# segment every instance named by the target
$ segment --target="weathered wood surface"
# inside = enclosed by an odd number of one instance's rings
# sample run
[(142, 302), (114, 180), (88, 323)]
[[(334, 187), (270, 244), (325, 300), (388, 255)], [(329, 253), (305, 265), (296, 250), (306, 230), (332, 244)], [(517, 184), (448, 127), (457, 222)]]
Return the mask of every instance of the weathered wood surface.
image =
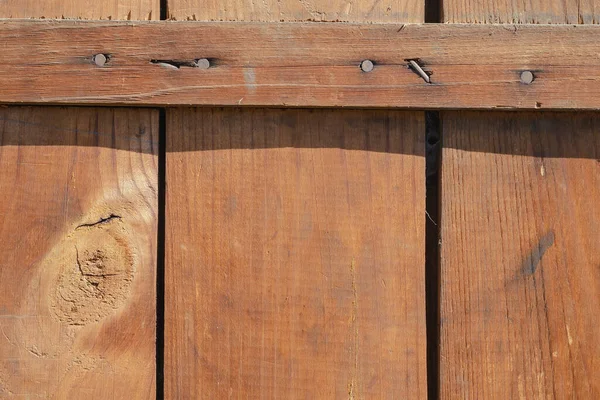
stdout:
[[(600, 385), (593, 372), (600, 366), (600, 330), (592, 316), (600, 313), (600, 252), (597, 244), (600, 240), (600, 163), (600, 114), (456, 113), (444, 112), (443, 117), (441, 260), (441, 398), (521, 399), (526, 398), (600, 398)], [(535, 2), (443, 0), (444, 22), (516, 22), (589, 23), (598, 22), (598, 1), (572, 1), (546, 0)], [(560, 39), (548, 36), (548, 43), (567, 52), (566, 60), (581, 50), (581, 46), (563, 48)], [(567, 91), (579, 90), (565, 81), (563, 100), (570, 101)], [(573, 65), (592, 87), (596, 78), (588, 79), (584, 68)], [(554, 25), (550, 29), (588, 29), (583, 26)], [(515, 24), (513, 28), (518, 33), (524, 27)]]
[(444, 21), (450, 23), (487, 23), (510, 24), (596, 24), (600, 23), (600, 0), (546, 0), (526, 1), (504, 0), (497, 1), (477, 0), (442, 0)]
[(386, 1), (370, 0), (353, 1), (341, 0), (266, 0), (259, 1), (243, 0), (170, 0), (168, 4), (168, 19), (174, 20), (223, 21), (255, 21), (278, 22), (284, 21), (351, 22), (376, 22), (380, 23), (391, 22), (423, 22), (425, 3), (420, 0), (390, 0)]
[(444, 143), (442, 175), (441, 322), (441, 380), (442, 398), (483, 398), (487, 399), (540, 398), (600, 398), (600, 384), (594, 372), (600, 368), (600, 328), (595, 317), (600, 311), (600, 180), (600, 114), (502, 113), (443, 113)]
[(426, 398), (424, 279), (424, 120), (422, 114), (388, 111), (240, 109), (171, 109), (167, 115), (166, 306), (165, 394), (167, 398), (225, 398), (229, 396), (255, 398)]
[(155, 392), (155, 283), (157, 188), (156, 156), (157, 152), (157, 112), (150, 110), (9, 107), (0, 109), (0, 262), (0, 398), (31, 399), (36, 398), (82, 399), (151, 399)]
[(0, 17), (6, 18), (76, 19), (97, 20), (159, 20), (160, 0), (42, 0), (2, 0), (0, 4)]
[[(158, 112), (151, 110), (133, 110), (43, 107), (39, 108), (13, 107), (0, 109), (0, 277), (0, 398), (21, 399), (155, 399), (156, 280)], [(157, 0), (104, 0), (100, 1), (58, 0), (0, 0), (0, 17), (115, 19), (158, 19), (159, 8)], [(1, 49), (13, 39), (3, 36)], [(40, 52), (50, 43), (36, 43)], [(2, 24), (20, 23), (6, 20)]]
[[(414, 25), (389, 24), (243, 23), (158, 22), (154, 23), (2, 21), (0, 25), (0, 35), (5, 38), (0, 56), (3, 67), (0, 71), (0, 102), (153, 105), (225, 105), (398, 107), (402, 108), (553, 109), (600, 109), (600, 27), (556, 26)], [(407, 59), (420, 59), (425, 71), (431, 73), (429, 84), (407, 66)], [(204, 57), (212, 63), (209, 69), (168, 65), (166, 61), (191, 63)], [(99, 53), (111, 54), (108, 61), (102, 68), (93, 62), (93, 56)], [(373, 72), (363, 72), (358, 65), (367, 58), (375, 62)], [(530, 85), (521, 82), (522, 71), (533, 71), (534, 79)]]
[[(167, 223), (171, 237), (188, 237), (189, 220), (200, 224), (183, 248), (174, 246), (167, 253), (167, 281), (186, 286), (180, 295), (173, 284), (167, 284), (167, 313), (198, 302), (191, 319), (171, 314), (172, 323), (167, 323), (166, 397), (214, 398), (225, 395), (274, 398), (359, 398), (372, 396), (422, 398), (426, 392), (423, 279), (411, 265), (422, 265), (424, 190), (422, 151), (423, 114), (352, 111), (269, 110), (167, 109), (169, 149), (194, 151), (186, 154), (167, 153), (167, 199), (184, 198), (170, 202)], [(340, 19), (361, 22), (405, 21), (422, 22), (423, 4), (369, 2), (307, 1), (249, 2), (237, 0), (218, 2), (175, 0), (167, 2), (170, 18), (257, 20), (275, 22), (310, 18), (318, 20)], [(373, 194), (394, 195), (406, 180), (416, 201), (388, 204)], [(240, 75), (233, 82), (259, 83), (272, 74), (269, 69), (257, 75), (252, 68), (235, 72)], [(203, 214), (179, 213), (174, 206), (181, 203), (206, 205)], [(308, 64), (315, 79), (329, 75), (320, 66), (324, 59), (319, 55)], [(190, 327), (199, 327), (218, 334), (187, 336)], [(190, 354), (193, 347), (207, 352), (208, 357), (199, 361)], [(200, 181), (189, 184), (200, 167)], [(286, 101), (295, 97), (302, 89), (297, 86)], [(400, 228), (401, 214), (411, 222)], [(406, 238), (406, 243), (393, 242), (392, 236)], [(396, 233), (412, 226), (415, 233)], [(254, 66), (251, 51), (246, 66)], [(205, 269), (213, 279), (203, 279)], [(216, 360), (227, 352), (223, 363)], [(411, 247), (404, 256), (402, 246)], [(172, 268), (184, 264), (182, 272)], [(193, 251), (202, 256), (192, 260)], [(305, 44), (290, 44), (301, 49)], [(228, 265), (224, 274), (220, 265)]]

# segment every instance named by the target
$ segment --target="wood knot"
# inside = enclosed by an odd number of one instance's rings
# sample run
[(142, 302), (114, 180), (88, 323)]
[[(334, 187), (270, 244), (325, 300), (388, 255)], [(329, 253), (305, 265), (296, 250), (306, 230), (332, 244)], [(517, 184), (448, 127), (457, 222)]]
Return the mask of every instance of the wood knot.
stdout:
[(79, 225), (69, 239), (62, 244), (64, 257), (57, 260), (59, 264), (59, 272), (54, 291), (52, 310), (56, 317), (62, 322), (72, 325), (83, 325), (96, 322), (105, 317), (124, 304), (128, 297), (135, 270), (134, 256), (125, 234), (120, 227), (123, 221), (119, 218), (104, 218), (99, 223)]

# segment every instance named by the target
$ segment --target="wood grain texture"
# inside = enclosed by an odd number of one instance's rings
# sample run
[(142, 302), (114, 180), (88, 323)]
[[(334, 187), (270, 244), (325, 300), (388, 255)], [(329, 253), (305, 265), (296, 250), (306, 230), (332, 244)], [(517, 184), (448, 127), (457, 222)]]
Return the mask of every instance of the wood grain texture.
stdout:
[(249, 0), (171, 0), (167, 3), (168, 9), (168, 19), (175, 20), (222, 21), (252, 21), (275, 22), (285, 21), (290, 22), (297, 21), (338, 22), (422, 22), (424, 18), (424, 2), (416, 0), (364, 0), (360, 1), (346, 0), (265, 0), (260, 2)]
[(424, 122), (422, 114), (387, 111), (268, 110), (262, 109), (171, 109), (167, 118), (167, 173), (166, 324), (165, 390), (167, 398), (222, 398), (231, 397), (264, 398), (426, 398), (424, 286)]
[(600, 24), (600, 0), (547, 0), (525, 1), (506, 0), (496, 1), (472, 0), (444, 0), (442, 4), (444, 21), (451, 23), (487, 23), (510, 24), (552, 24), (556, 23), (579, 24)]
[[(46, 398), (67, 399), (150, 399), (155, 397), (155, 335), (156, 325), (155, 288), (157, 215), (157, 111), (67, 108), (0, 108), (0, 285), (0, 398), (22, 399)], [(159, 19), (158, 0), (57, 1), (0, 0), (0, 18)], [(49, 43), (40, 43), (40, 50)]]
[[(3, 67), (0, 71), (0, 102), (113, 104), (126, 105), (228, 105), (360, 107), (515, 109), (600, 109), (600, 40), (600, 26), (528, 26), (516, 27), (474, 25), (370, 25), (298, 23), (210, 23), (168, 22), (144, 23), (0, 21), (0, 35), (6, 38), (0, 58)], [(151, 61), (193, 61), (201, 58), (212, 60), (211, 68), (176, 67)], [(420, 59), (425, 70), (431, 73), (431, 85), (408, 68), (406, 59)], [(99, 68), (91, 58), (98, 53), (110, 54), (109, 63)], [(535, 79), (531, 85), (522, 84), (519, 77), (524, 70), (533, 71)], [(362, 72), (358, 65), (365, 59), (374, 60), (375, 68), (369, 73)]]
[[(169, 138), (167, 164), (167, 237), (187, 237), (182, 245), (167, 248), (166, 398), (222, 398), (234, 396), (252, 398), (350, 398), (379, 397), (423, 398), (426, 394), (424, 282), (417, 266), (423, 265), (424, 180), (421, 175), (424, 145), (418, 138), (424, 130), (423, 115), (388, 112), (281, 110), (167, 110)], [(213, 46), (202, 45), (206, 55), (213, 64), (204, 77), (185, 69), (170, 72), (174, 79), (182, 71), (188, 85), (206, 84), (211, 75), (217, 78), (212, 88), (204, 87), (193, 96), (207, 98), (207, 104), (260, 105), (319, 105), (324, 96), (340, 106), (350, 97), (376, 98), (356, 87), (337, 91), (340, 84), (362, 85), (361, 80), (376, 77), (360, 73), (359, 62), (372, 55), (357, 54), (339, 63), (329, 50), (333, 42), (363, 36), (361, 28), (328, 37), (325, 43), (312, 43), (314, 25), (303, 25), (295, 37), (286, 33), (287, 25), (264, 25), (257, 34), (242, 31), (239, 23)], [(236, 0), (221, 1), (169, 0), (168, 16), (172, 19), (255, 21), (290, 21), (423, 22), (424, 3), (415, 1), (329, 2), (318, 0), (249, 2)], [(234, 53), (248, 45), (235, 44), (236, 37), (267, 45), (247, 52), (241, 59)], [(393, 196), (403, 204), (385, 202), (387, 195)], [(281, 38), (283, 46), (263, 41)], [(274, 95), (279, 98), (273, 103), (262, 101)], [(262, 56), (272, 59), (273, 64), (263, 64)], [(281, 58), (283, 47), (293, 51)], [(223, 95), (232, 96), (222, 104)], [(401, 228), (399, 220), (409, 220)], [(199, 104), (195, 97), (189, 104)]]
[[(600, 119), (598, 114), (541, 114), (443, 113), (444, 139), (442, 177), (441, 398), (530, 399), (599, 398), (600, 387), (592, 372), (598, 368), (600, 331), (590, 317), (600, 311), (600, 254), (598, 250), (600, 210), (597, 200), (599, 192)], [(598, 23), (598, 1), (545, 1), (530, 3), (474, 1), (469, 3), (448, 0), (444, 2), (444, 22)], [(512, 30), (521, 31), (521, 25), (513, 25)], [(548, 38), (556, 47), (562, 43)], [(579, 47), (572, 47), (566, 51), (576, 52)]]
[(5, 18), (25, 18), (60, 19), (111, 20), (160, 20), (160, 0), (42, 0), (2, 0), (0, 4), (0, 17)]
[(600, 176), (600, 114), (444, 113), (444, 147), (442, 175), (442, 209), (441, 378), (442, 398), (531, 399), (599, 398), (600, 384), (594, 373), (600, 366), (600, 329), (594, 317), (600, 310)]
[(157, 189), (157, 111), (147, 110), (81, 109), (16, 107), (0, 109), (0, 269), (0, 397), (20, 399), (41, 398), (79, 399), (151, 399), (155, 394), (155, 284)]

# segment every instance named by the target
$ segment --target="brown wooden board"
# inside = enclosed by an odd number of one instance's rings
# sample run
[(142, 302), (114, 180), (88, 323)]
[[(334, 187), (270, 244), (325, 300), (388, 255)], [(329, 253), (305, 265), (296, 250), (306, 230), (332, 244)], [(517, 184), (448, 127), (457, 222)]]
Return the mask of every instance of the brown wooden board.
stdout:
[(226, 109), (171, 109), (167, 115), (166, 304), (165, 394), (167, 398), (348, 398), (426, 398), (424, 280), (424, 120), (422, 114), (388, 111)]
[[(167, 109), (167, 201), (165, 398), (371, 398), (426, 398), (426, 355), (424, 301), (424, 118), (422, 113), (292, 109), (215, 109)], [(347, 29), (342, 25), (296, 24), (303, 31), (295, 39), (284, 32), (290, 24), (264, 25), (260, 38), (236, 28), (226, 35), (234, 53), (205, 55), (215, 62), (208, 74), (229, 70), (221, 84), (233, 85), (231, 104), (245, 106), (268, 92), (282, 97), (275, 105), (297, 105), (325, 94), (316, 85), (360, 84), (356, 79), (375, 79), (373, 73), (361, 75), (358, 65), (364, 58), (373, 57), (372, 49), (354, 54), (348, 45), (343, 63), (329, 71), (337, 62), (329, 44), (313, 43), (310, 32), (319, 27)], [(423, 2), (340, 2), (312, 1), (250, 2), (235, 0), (216, 2), (169, 0), (168, 15), (180, 19), (233, 19), (239, 21), (350, 20), (360, 22), (422, 22)], [(283, 47), (269, 45), (246, 53), (237, 69), (234, 54), (251, 43), (281, 38)], [(362, 28), (327, 38), (338, 45), (365, 34)], [(356, 86), (332, 101), (339, 105), (360, 91)], [(291, 78), (297, 84), (286, 93), (275, 81)], [(262, 55), (285, 68), (260, 68)], [(224, 88), (214, 89), (211, 103), (224, 94)], [(223, 44), (202, 49), (229, 52)], [(285, 48), (292, 50), (291, 59), (279, 58)], [(243, 45), (235, 44), (236, 37), (245, 38)]]
[[(600, 254), (598, 250), (600, 213), (599, 192), (600, 114), (460, 113), (443, 112), (443, 131), (441, 223), (441, 398), (514, 398), (599, 398), (600, 386), (592, 371), (598, 370), (600, 332), (593, 316), (600, 312)], [(531, 3), (473, 1), (468, 4), (453, 0), (444, 0), (443, 5), (444, 22), (522, 22), (583, 23), (596, 22), (594, 2), (550, 1)], [(561, 48), (562, 40), (547, 36), (552, 47)], [(580, 45), (563, 49), (571, 53), (579, 53)], [(521, 32), (521, 24), (504, 28)], [(566, 25), (547, 26), (564, 30)], [(567, 25), (573, 30), (585, 26)], [(570, 85), (564, 81), (564, 88), (570, 91)]]
[(168, 4), (168, 19), (175, 20), (224, 21), (265, 21), (276, 22), (283, 21), (358, 22), (371, 21), (380, 23), (387, 22), (423, 22), (425, 2), (417, 0), (388, 0), (384, 1), (374, 0), (351, 1), (345, 0), (267, 0), (259, 1), (237, 0), (170, 0)]
[(444, 141), (442, 176), (441, 275), (441, 382), (442, 398), (474, 398), (497, 399), (520, 398), (599, 398), (600, 384), (595, 373), (600, 367), (600, 328), (596, 317), (600, 309), (600, 165), (600, 114), (504, 113), (443, 113)]
[(0, 398), (30, 399), (37, 398), (79, 399), (151, 399), (155, 394), (155, 282), (157, 191), (157, 111), (148, 110), (0, 107), (0, 275)]
[(508, 24), (559, 24), (563, 23), (572, 24), (600, 24), (600, 0), (566, 0), (562, 1), (554, 0), (520, 1), (511, 0), (493, 1), (483, 1), (447, 0), (442, 2), (444, 21), (451, 23), (485, 23)]
[[(156, 391), (155, 341), (156, 333), (156, 293), (158, 112), (154, 110), (39, 107), (0, 107), (0, 398), (21, 399), (153, 399)], [(114, 19), (157, 19), (159, 14), (158, 0), (43, 0), (0, 0), (0, 17)], [(50, 52), (48, 41), (31, 45), (41, 53)], [(23, 76), (35, 88), (33, 69)], [(14, 39), (2, 35), (2, 48)], [(7, 19), (5, 24), (18, 23)], [(75, 75), (66, 80), (78, 80)]]
[[(228, 105), (240, 106), (361, 107), (515, 109), (600, 109), (600, 26), (518, 26), (277, 23), (143, 22), (1, 21), (0, 34), (5, 40), (0, 57), (0, 103), (73, 103), (121, 105)], [(410, 59), (418, 59), (426, 79), (407, 67)], [(370, 73), (359, 68), (363, 60), (371, 60), (375, 66)], [(97, 54), (107, 55), (108, 61), (100, 66), (94, 61)], [(207, 70), (193, 64), (203, 59), (201, 63)]]
[(2, 0), (0, 4), (0, 15), (4, 18), (23, 18), (68, 19), (105, 20), (159, 20), (160, 0), (42, 0)]

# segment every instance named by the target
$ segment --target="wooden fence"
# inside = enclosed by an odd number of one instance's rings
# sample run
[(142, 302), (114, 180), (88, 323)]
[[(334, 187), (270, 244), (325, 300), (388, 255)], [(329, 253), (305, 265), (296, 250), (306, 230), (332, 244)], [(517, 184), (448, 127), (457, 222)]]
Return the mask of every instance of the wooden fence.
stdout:
[(600, 0), (483, 1), (365, 0), (66, 0), (5, 0), (0, 5), (0, 135), (0, 398), (111, 399), (272, 399), (536, 399), (600, 399), (600, 325), (596, 321), (600, 303), (600, 69)]

